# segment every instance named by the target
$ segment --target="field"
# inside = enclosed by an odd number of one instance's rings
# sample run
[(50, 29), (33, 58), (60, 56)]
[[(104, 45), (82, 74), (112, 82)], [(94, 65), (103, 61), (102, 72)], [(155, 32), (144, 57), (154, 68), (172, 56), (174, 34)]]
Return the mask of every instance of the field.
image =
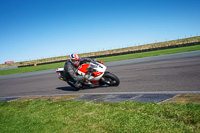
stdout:
[(70, 101), (59, 101), (55, 102), (49, 101), (36, 101), (14, 102), (0, 102), (0, 129), (1, 133), (11, 133), (16, 132), (25, 133), (29, 132), (30, 133), (75, 133), (104, 133), (119, 132), (128, 133), (132, 132), (137, 133), (144, 132), (158, 132), (156, 133), (165, 132), (171, 132), (175, 133), (186, 132), (188, 133), (193, 132), (200, 132), (200, 105), (191, 103), (185, 104), (177, 104), (171, 103), (165, 104), (147, 103), (131, 102), (109, 103), (101, 102), (103, 103), (96, 103), (92, 102), (80, 101), (68, 100)]
[[(191, 51), (200, 50), (200, 45), (197, 45), (193, 46), (184, 47), (176, 48), (167, 49), (163, 50), (153, 51), (138, 53), (130, 54), (114, 56), (101, 58), (97, 58), (97, 60), (100, 60), (104, 62), (116, 61), (120, 60), (129, 59), (145, 57), (151, 56), (155, 56), (159, 55), (168, 54), (184, 52)], [(65, 62), (62, 62), (58, 63), (49, 64), (34, 66), (24, 67), (16, 68), (18, 69), (2, 70), (0, 71), (0, 75), (6, 75), (18, 73), (22, 73), (36, 71), (52, 69), (55, 69), (59, 67), (63, 67)]]
[[(87, 57), (103, 55), (112, 54), (120, 53), (125, 52), (134, 51), (150, 49), (155, 49), (153, 48), (159, 49), (164, 47), (175, 46), (179, 46), (183, 44), (196, 43), (200, 42), (200, 36), (196, 36), (196, 37), (187, 38), (175, 40), (167, 41), (163, 42), (159, 42), (150, 44), (144, 44), (144, 45), (128, 47), (124, 48), (108, 50), (95, 52), (87, 53), (76, 53), (78, 54), (82, 57)], [(47, 58), (35, 60), (20, 62), (18, 62), (10, 64), (0, 64), (0, 67), (17, 66), (32, 65), (42, 63), (51, 62), (67, 60), (68, 56), (67, 54), (66, 56), (62, 56), (58, 57)]]

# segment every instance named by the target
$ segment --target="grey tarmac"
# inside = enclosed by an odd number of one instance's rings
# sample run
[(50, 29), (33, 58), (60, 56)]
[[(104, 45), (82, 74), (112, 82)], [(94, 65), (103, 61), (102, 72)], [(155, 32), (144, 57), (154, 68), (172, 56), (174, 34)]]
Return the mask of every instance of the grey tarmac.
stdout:
[[(87, 97), (95, 97), (91, 95), (96, 95), (101, 98), (94, 98), (98, 101), (107, 101), (111, 102), (129, 100), (135, 101), (150, 102), (160, 102), (181, 93), (195, 93), (199, 94), (200, 90), (200, 51), (192, 51), (194, 52), (189, 52), (174, 54), (142, 58), (106, 63), (108, 67), (108, 71), (113, 73), (119, 77), (121, 84), (117, 87), (105, 87), (89, 88), (78, 91), (76, 91), (67, 84), (61, 80), (57, 79), (57, 75), (54, 70), (49, 70), (45, 71), (28, 73), (24, 74), (19, 74), (4, 76), (0, 76), (0, 101), (7, 101), (14, 98), (25, 97), (30, 96), (65, 95), (75, 95), (84, 94), (78, 99), (83, 99), (87, 100)], [(149, 92), (150, 94), (144, 93), (142, 92)], [(157, 93), (162, 92), (164, 93)]]

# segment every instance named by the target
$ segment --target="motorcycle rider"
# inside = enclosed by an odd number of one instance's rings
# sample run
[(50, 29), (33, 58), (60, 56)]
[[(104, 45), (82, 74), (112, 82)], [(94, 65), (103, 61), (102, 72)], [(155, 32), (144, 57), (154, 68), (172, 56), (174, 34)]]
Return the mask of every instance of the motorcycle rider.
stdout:
[(94, 60), (90, 58), (80, 58), (79, 55), (74, 53), (75, 54), (71, 54), (69, 57), (69, 60), (67, 60), (64, 66), (64, 77), (63, 77), (65, 81), (66, 79), (67, 83), (75, 87), (76, 88), (80, 88), (82, 87), (81, 82), (85, 82), (83, 81), (88, 80), (89, 77), (85, 76), (78, 75), (77, 72), (78, 67), (83, 64), (87, 62), (90, 62)]

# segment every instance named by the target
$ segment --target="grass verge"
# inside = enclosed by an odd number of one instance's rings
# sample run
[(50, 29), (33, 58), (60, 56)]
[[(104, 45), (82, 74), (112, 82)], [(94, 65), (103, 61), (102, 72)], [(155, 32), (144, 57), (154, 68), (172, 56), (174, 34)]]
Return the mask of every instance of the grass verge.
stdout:
[(63, 67), (65, 63), (63, 62), (58, 63), (49, 64), (34, 66), (24, 67), (20, 67), (16, 69), (2, 70), (0, 71), (0, 75), (8, 75), (12, 74), (21, 73), (31, 72), (45, 70), (51, 69), (55, 69), (59, 67)]
[(166, 100), (161, 103), (165, 103), (170, 102), (177, 103), (186, 104), (191, 102), (196, 104), (200, 104), (200, 94), (178, 94), (178, 95), (172, 98)]
[(187, 132), (200, 132), (200, 105), (191, 103), (187, 104), (177, 104), (171, 103), (165, 104), (147, 103), (131, 102), (109, 103), (101, 102), (103, 103), (98, 103), (82, 101), (68, 100), (70, 101), (59, 101), (55, 102), (49, 101), (37, 101), (15, 102), (0, 102), (0, 129), (1, 133), (26, 132), (49, 133), (53, 132), (62, 133), (71, 133), (78, 132), (83, 133), (89, 132), (96, 133), (121, 132), (125, 133), (136, 132)]
[[(163, 50), (153, 51), (148, 52), (138, 53), (123, 55), (107, 57), (102, 58), (98, 58), (98, 60), (100, 60), (104, 62), (118, 61), (121, 60), (137, 58), (153, 56), (163, 55), (166, 54), (170, 54), (184, 52), (199, 50), (200, 50), (200, 45), (194, 45), (196, 46), (191, 46), (185, 47), (175, 48)], [(64, 62), (60, 62), (62, 63), (57, 63), (42, 65), (26, 67), (16, 68), (18, 69), (2, 70), (0, 71), (0, 75), (6, 75), (18, 73), (22, 73), (29, 72), (38, 71), (42, 70), (55, 69), (59, 67), (63, 67), (64, 66)]]
[(200, 45), (195, 45), (197, 46), (192, 46), (184, 47), (176, 48), (161, 50), (153, 51), (138, 53), (128, 54), (124, 55), (114, 56), (102, 58), (98, 58), (98, 60), (101, 60), (105, 62), (112, 61), (118, 61), (120, 60), (131, 59), (144, 57), (155, 56), (169, 54), (171, 54), (185, 52), (200, 50)]

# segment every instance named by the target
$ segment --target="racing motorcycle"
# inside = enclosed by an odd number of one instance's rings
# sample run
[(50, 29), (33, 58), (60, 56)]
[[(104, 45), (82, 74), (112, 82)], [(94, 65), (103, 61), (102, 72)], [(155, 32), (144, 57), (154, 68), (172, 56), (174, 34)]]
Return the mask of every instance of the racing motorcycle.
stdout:
[[(86, 76), (88, 77), (86, 81), (83, 82), (81, 87), (78, 87), (80, 88), (74, 86), (68, 82), (68, 84), (77, 90), (79, 90), (83, 88), (84, 86), (88, 87), (99, 86), (117, 86), (121, 83), (120, 82), (119, 78), (115, 75), (105, 70), (108, 68), (105, 65), (102, 61), (97, 61), (93, 60), (95, 61), (91, 61), (90, 64), (83, 64), (78, 67), (77, 72), (78, 75)], [(59, 74), (59, 79), (65, 81), (63, 78), (64, 70), (63, 66), (62, 68), (58, 68), (56, 71), (57, 74)]]

